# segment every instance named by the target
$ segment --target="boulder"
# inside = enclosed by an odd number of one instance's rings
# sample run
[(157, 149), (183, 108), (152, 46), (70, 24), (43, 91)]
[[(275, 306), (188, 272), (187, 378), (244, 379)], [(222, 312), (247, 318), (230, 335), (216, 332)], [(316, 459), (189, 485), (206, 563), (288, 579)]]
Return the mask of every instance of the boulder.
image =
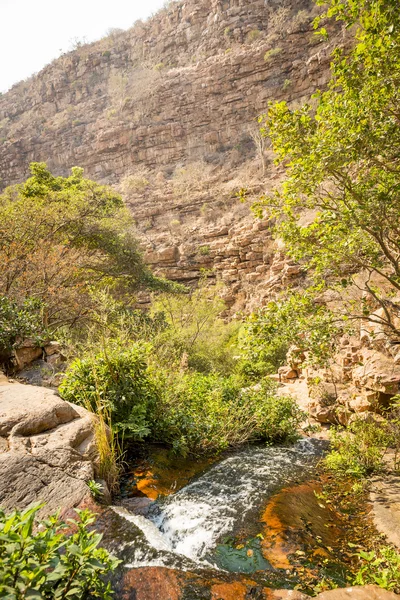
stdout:
[(338, 420), (336, 414), (336, 405), (324, 406), (316, 400), (310, 400), (309, 405), (309, 410), (310, 414), (314, 419), (320, 423), (333, 424), (337, 424)]
[(365, 350), (363, 354), (363, 364), (353, 370), (353, 382), (359, 388), (363, 388), (384, 394), (390, 396), (397, 394), (400, 388), (400, 365), (395, 364), (393, 359), (385, 353), (374, 350)]
[(283, 366), (278, 369), (278, 373), (281, 378), (283, 381), (298, 378), (298, 372), (290, 367), (291, 366)]
[(38, 501), (47, 503), (41, 514), (48, 514), (60, 509), (67, 510), (79, 504), (88, 492), (86, 482), (94, 478), (98, 455), (95, 438), (93, 415), (84, 409), (64, 401), (51, 389), (13, 383), (4, 383), (0, 387), (0, 505), (7, 509), (17, 508), (22, 509), (31, 503)]
[(348, 403), (349, 407), (352, 412), (359, 413), (369, 411), (371, 411), (373, 407), (366, 397), (362, 396), (357, 396), (357, 397), (350, 399)]
[(20, 370), (42, 356), (43, 352), (42, 348), (38, 346), (35, 340), (30, 339), (26, 339), (18, 344), (18, 348), (14, 349), (14, 358), (17, 368)]

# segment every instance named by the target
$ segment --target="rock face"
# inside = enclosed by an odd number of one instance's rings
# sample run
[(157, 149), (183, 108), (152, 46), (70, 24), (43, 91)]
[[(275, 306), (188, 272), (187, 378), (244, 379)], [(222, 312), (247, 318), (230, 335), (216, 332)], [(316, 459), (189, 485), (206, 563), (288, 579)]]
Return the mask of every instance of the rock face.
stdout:
[(94, 477), (95, 464), (98, 459), (92, 415), (84, 409), (65, 402), (51, 389), (12, 383), (2, 380), (0, 384), (0, 506), (8, 509), (27, 507), (30, 503), (39, 501), (47, 503), (42, 513), (50, 514), (61, 507), (66, 510), (79, 504), (88, 492), (86, 482)]
[(135, 217), (148, 261), (169, 278), (189, 283), (198, 279), (203, 268), (209, 270), (226, 285), (226, 302), (233, 312), (247, 307), (255, 298), (258, 304), (299, 273), (298, 267), (285, 262), (273, 246), (269, 223), (255, 223), (247, 205), (241, 205), (235, 194), (246, 186), (248, 204), (279, 178), (267, 149), (260, 155), (253, 137), (256, 117), (266, 109), (269, 100), (286, 99), (295, 103), (308, 99), (315, 90), (324, 86), (329, 78), (330, 53), (334, 45), (343, 45), (345, 39), (334, 22), (329, 44), (313, 35), (312, 20), (318, 10), (311, 0), (188, 0), (173, 3), (145, 23), (138, 23), (130, 30), (81, 47), (62, 56), (29, 80), (16, 85), (0, 98), (0, 182), (3, 186), (23, 180), (27, 175), (29, 161), (45, 161), (55, 173), (65, 175), (74, 164), (84, 167), (86, 176), (119, 186)]

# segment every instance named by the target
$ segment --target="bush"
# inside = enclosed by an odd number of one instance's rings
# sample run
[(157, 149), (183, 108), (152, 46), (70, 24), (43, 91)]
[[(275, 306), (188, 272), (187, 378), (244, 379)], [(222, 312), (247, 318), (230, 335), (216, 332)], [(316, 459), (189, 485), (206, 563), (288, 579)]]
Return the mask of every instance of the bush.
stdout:
[(163, 391), (160, 403), (156, 412), (154, 436), (157, 440), (171, 444), (175, 451), (185, 454), (189, 453), (198, 454), (210, 452), (217, 452), (251, 441), (280, 442), (294, 440), (297, 435), (297, 428), (305, 416), (291, 398), (277, 398), (273, 384), (266, 381), (254, 388), (243, 389), (243, 381), (236, 377), (222, 377), (214, 374), (205, 376), (196, 372), (171, 376), (164, 375), (161, 384)]
[(42, 314), (43, 306), (40, 301), (32, 299), (27, 299), (19, 304), (4, 296), (0, 298), (0, 359), (4, 359), (8, 357), (12, 349), (17, 343), (18, 338), (37, 338), (38, 343), (44, 334), (44, 328), (42, 324)]
[(316, 302), (311, 292), (291, 293), (275, 302), (271, 302), (257, 313), (250, 316), (247, 320), (239, 335), (239, 344), (241, 348), (243, 361), (240, 367), (245, 374), (256, 379), (263, 375), (276, 372), (278, 368), (284, 364), (287, 352), (292, 344), (301, 344), (301, 350), (308, 352), (308, 362), (314, 365), (327, 367), (333, 353), (335, 341), (343, 331), (344, 324), (334, 319), (330, 309)]
[(207, 245), (203, 245), (205, 246), (200, 246), (198, 251), (200, 255), (205, 256), (211, 255), (210, 254), (210, 247)]
[(281, 53), (282, 49), (278, 47), (277, 48), (273, 48), (265, 52), (264, 57), (264, 61), (267, 62), (273, 57)]
[(362, 421), (356, 421), (349, 426), (347, 431), (332, 430), (331, 435), (331, 443), (332, 449), (325, 460), (325, 464), (328, 469), (339, 475), (349, 475), (355, 477), (362, 477), (372, 473), (381, 471), (384, 466), (383, 459), (391, 440), (385, 423), (379, 424), (369, 423)]
[(362, 564), (352, 583), (354, 585), (365, 585), (374, 584), (379, 586), (384, 589), (391, 590), (397, 593), (400, 593), (400, 555), (397, 550), (389, 546), (383, 546), (374, 551), (367, 552), (363, 551), (357, 554)]
[(149, 435), (151, 428), (151, 421), (157, 394), (156, 388), (149, 377), (147, 365), (147, 348), (137, 343), (125, 352), (118, 349), (100, 353), (88, 358), (74, 360), (68, 370), (59, 389), (61, 397), (68, 401), (88, 407), (92, 412), (97, 412), (100, 405), (109, 412), (111, 422), (115, 431), (122, 433), (125, 438), (136, 440), (141, 440)]
[[(0, 596), (14, 600), (33, 599), (63, 599), (80, 600), (89, 597), (98, 597), (106, 600), (112, 598), (111, 583), (105, 583), (104, 576), (115, 570), (119, 562), (104, 549), (98, 547), (102, 536), (93, 531), (88, 531), (88, 526), (94, 522), (94, 516), (88, 511), (77, 511), (79, 519), (68, 524), (60, 522), (57, 515), (41, 522), (34, 532), (34, 520), (42, 505), (35, 505), (22, 512), (17, 511), (7, 514), (0, 508)], [(66, 531), (72, 525), (78, 530), (70, 536)]]
[(233, 372), (236, 364), (238, 323), (225, 323), (219, 316), (226, 306), (218, 294), (218, 288), (214, 286), (206, 287), (205, 283), (191, 293), (179, 295), (165, 294), (160, 295), (154, 299), (150, 316), (157, 321), (165, 323), (165, 327), (151, 340), (158, 364), (160, 363), (169, 368), (183, 366), (205, 373), (216, 372), (227, 375)]
[(254, 30), (249, 31), (246, 37), (246, 41), (249, 43), (255, 42), (256, 41), (261, 37), (261, 33), (258, 29), (254, 29)]

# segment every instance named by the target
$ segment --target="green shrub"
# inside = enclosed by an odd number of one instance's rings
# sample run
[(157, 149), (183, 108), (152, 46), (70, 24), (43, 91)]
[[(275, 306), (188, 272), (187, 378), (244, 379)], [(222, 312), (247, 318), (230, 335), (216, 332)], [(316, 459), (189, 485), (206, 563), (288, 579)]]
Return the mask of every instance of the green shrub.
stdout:
[(39, 342), (44, 334), (44, 328), (42, 320), (42, 315), (43, 307), (40, 301), (33, 299), (27, 299), (20, 304), (4, 296), (0, 298), (0, 358), (9, 354), (19, 338), (31, 337), (36, 338)]
[(199, 247), (199, 254), (203, 256), (208, 256), (210, 253), (210, 246), (206, 245)]
[[(111, 583), (105, 583), (104, 576), (115, 570), (119, 562), (104, 549), (98, 547), (102, 536), (87, 529), (94, 521), (94, 516), (88, 511), (78, 511), (79, 520), (66, 524), (60, 521), (56, 515), (42, 522), (34, 530), (34, 523), (38, 510), (44, 505), (35, 505), (22, 512), (17, 511), (7, 514), (0, 508), (0, 596), (11, 600), (36, 599), (62, 599), (79, 600), (89, 597), (98, 597), (106, 600), (112, 597)], [(73, 524), (77, 531), (71, 535), (67, 534), (66, 529), (70, 529)]]
[(256, 29), (249, 31), (246, 37), (246, 41), (249, 43), (251, 43), (257, 40), (261, 37), (261, 33), (260, 30)]
[(355, 477), (362, 477), (372, 473), (381, 471), (384, 466), (383, 459), (391, 440), (385, 423), (379, 424), (360, 421), (356, 421), (350, 425), (346, 431), (342, 431), (338, 429), (331, 430), (331, 445), (332, 449), (325, 460), (325, 464), (328, 469), (339, 475), (349, 475)]
[(203, 282), (199, 288), (189, 294), (176, 295), (168, 294), (161, 294), (154, 299), (150, 316), (165, 325), (151, 341), (157, 363), (169, 368), (174, 367), (179, 368), (183, 363), (191, 369), (205, 373), (216, 372), (226, 375), (232, 373), (235, 367), (238, 351), (236, 343), (239, 324), (234, 322), (226, 323), (219, 316), (226, 306), (218, 294), (218, 289), (215, 285), (207, 287)]
[(362, 565), (358, 571), (352, 584), (355, 585), (364, 585), (375, 584), (385, 589), (400, 593), (400, 553), (390, 546), (383, 546), (374, 551), (366, 552), (364, 551), (357, 553)]
[(264, 61), (267, 62), (273, 57), (281, 53), (282, 49), (278, 47), (274, 48), (273, 48), (265, 52), (264, 57)]
[(237, 377), (222, 377), (216, 374), (206, 375), (195, 373), (188, 373), (170, 376), (164, 375), (161, 384), (163, 391), (156, 415), (154, 436), (157, 440), (171, 444), (175, 451), (185, 454), (190, 453), (198, 454), (210, 452), (217, 452), (251, 441), (279, 442), (293, 440), (297, 434), (297, 429), (304, 416), (292, 398), (277, 398), (273, 384), (267, 381), (253, 388), (243, 388), (243, 380)]
[(329, 309), (314, 300), (312, 292), (305, 291), (301, 293), (291, 293), (269, 304), (258, 312), (249, 317), (242, 328), (239, 335), (239, 343), (242, 353), (243, 363), (238, 367), (250, 377), (259, 378), (260, 376), (276, 372), (278, 368), (284, 364), (288, 349), (293, 344), (297, 345), (301, 342), (301, 350), (308, 352), (308, 362), (314, 365), (327, 367), (332, 356), (335, 342), (339, 333), (343, 332), (343, 324), (338, 319), (334, 319)]
[(150, 432), (152, 414), (157, 395), (156, 389), (149, 377), (147, 365), (147, 349), (144, 345), (136, 344), (126, 351), (118, 349), (108, 352), (104, 352), (85, 359), (76, 359), (70, 366), (59, 388), (60, 394), (65, 400), (91, 408), (96, 413), (100, 404), (108, 410), (114, 430), (118, 432), (122, 432), (124, 437), (142, 441)]

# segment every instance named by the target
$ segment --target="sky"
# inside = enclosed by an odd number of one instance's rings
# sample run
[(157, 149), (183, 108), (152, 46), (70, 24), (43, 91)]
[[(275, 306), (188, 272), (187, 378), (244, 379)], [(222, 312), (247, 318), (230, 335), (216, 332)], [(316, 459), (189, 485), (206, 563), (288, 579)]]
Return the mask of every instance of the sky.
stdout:
[(128, 29), (138, 19), (145, 19), (163, 6), (166, 0), (0, 0), (0, 92), (4, 92), (14, 84), (39, 71), (47, 64), (62, 53), (70, 50), (74, 39), (92, 41), (104, 36), (108, 29), (113, 28)]

